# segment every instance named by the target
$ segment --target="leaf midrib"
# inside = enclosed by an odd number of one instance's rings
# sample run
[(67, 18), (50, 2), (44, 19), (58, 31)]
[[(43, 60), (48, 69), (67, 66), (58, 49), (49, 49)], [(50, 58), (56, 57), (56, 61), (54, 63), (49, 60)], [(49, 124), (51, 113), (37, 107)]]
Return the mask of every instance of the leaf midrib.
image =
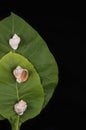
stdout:
[[(18, 114), (17, 116), (16, 129), (17, 130), (19, 129), (19, 126), (20, 118)], [(14, 34), (14, 16), (12, 14), (12, 34)], [(16, 93), (17, 99), (19, 102), (19, 95), (17, 83), (16, 81)]]
[(12, 14), (12, 34), (14, 34), (14, 16)]
[(19, 95), (17, 83), (16, 81), (16, 91), (17, 99), (19, 102)]

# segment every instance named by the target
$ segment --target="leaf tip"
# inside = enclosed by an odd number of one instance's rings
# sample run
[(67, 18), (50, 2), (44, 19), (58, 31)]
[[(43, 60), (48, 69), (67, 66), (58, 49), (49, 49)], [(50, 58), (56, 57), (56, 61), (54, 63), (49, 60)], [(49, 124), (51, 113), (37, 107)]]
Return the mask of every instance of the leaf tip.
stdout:
[(14, 15), (14, 12), (11, 12), (11, 15)]

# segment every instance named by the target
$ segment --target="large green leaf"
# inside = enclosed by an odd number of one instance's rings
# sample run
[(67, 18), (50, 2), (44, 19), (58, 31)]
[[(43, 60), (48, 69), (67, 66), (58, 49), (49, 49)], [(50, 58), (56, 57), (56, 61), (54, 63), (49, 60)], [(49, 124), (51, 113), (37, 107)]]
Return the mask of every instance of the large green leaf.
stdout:
[[(42, 108), (44, 100), (44, 95), (42, 86), (40, 80), (39, 76), (34, 67), (27, 59), (20, 55), (15, 53), (13, 53), (11, 52), (6, 55), (0, 60), (0, 114), (6, 118), (10, 121), (13, 126), (13, 124), (15, 125), (17, 121), (17, 124), (21, 124), (22, 123), (28, 119), (30, 119), (34, 117), (38, 114), (39, 114)], [(29, 72), (29, 77), (27, 81), (23, 83), (17, 83), (15, 78), (13, 74), (13, 70), (17, 67), (15, 66), (20, 66), (27, 69)], [(14, 104), (18, 102), (19, 100), (23, 100), (27, 102), (28, 107), (24, 114), (22, 116), (18, 116), (15, 112), (13, 108)]]
[(15, 33), (20, 36), (21, 40), (21, 42), (17, 51), (16, 52), (26, 57), (35, 67), (37, 71), (38, 72), (41, 79), (41, 82), (43, 86), (45, 99), (43, 107), (47, 104), (51, 97), (53, 93), (58, 82), (58, 68), (55, 60), (53, 56), (49, 50), (47, 45), (46, 44), (46, 43), (36, 31), (27, 23), (21, 18), (13, 13), (11, 13), (11, 15), (0, 22), (0, 57), (4, 56), (4, 55), (12, 49), (9, 45), (8, 42), (9, 38), (13, 36)]

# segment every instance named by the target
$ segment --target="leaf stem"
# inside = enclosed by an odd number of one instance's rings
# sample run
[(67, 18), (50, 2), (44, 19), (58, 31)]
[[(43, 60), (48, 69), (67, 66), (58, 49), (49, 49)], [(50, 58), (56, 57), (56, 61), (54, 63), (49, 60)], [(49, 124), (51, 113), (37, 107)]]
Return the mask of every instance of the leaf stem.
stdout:
[(19, 116), (18, 116), (16, 121), (12, 126), (12, 130), (20, 130), (19, 120)]
[(16, 126), (16, 130), (19, 130), (19, 117), (18, 115)]

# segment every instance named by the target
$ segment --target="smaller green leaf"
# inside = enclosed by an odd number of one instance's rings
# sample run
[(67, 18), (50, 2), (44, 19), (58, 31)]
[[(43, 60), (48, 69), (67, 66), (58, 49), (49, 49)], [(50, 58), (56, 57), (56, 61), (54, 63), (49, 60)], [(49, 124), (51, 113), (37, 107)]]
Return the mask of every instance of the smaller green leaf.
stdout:
[[(31, 63), (30, 61), (29, 61), (24, 57), (18, 54), (10, 52), (6, 55), (0, 60), (0, 114), (2, 115), (10, 121), (12, 125), (16, 123), (20, 124), (27, 120), (32, 118), (39, 114), (42, 109), (43, 104), (44, 100), (44, 94), (42, 86), (40, 80), (39, 76), (34, 67)], [(29, 73), (29, 77), (27, 81), (23, 83), (17, 83), (15, 78), (13, 74), (13, 70), (17, 67), (15, 66), (21, 66), (23, 68), (27, 69)], [(19, 100), (23, 100), (27, 103), (28, 107), (24, 114), (22, 116), (18, 116), (14, 110), (14, 106)], [(3, 118), (1, 117), (0, 117), (1, 119)]]

